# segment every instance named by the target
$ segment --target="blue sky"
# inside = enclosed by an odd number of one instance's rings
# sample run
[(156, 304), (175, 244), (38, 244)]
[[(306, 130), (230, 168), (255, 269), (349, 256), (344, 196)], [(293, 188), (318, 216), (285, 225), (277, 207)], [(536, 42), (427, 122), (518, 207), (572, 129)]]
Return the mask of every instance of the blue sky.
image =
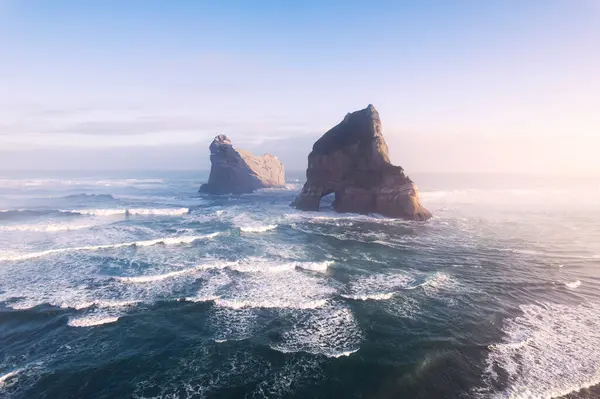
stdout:
[(303, 169), (313, 141), (349, 112), (373, 103), (380, 112), (392, 159), (409, 171), (569, 173), (600, 173), (600, 111), (600, 0), (460, 1), (219, 1), (88, 1), (0, 0), (0, 81), (0, 168), (65, 168), (208, 169), (208, 144), (217, 133), (227, 133), (236, 145), (258, 152), (269, 151), (280, 157), (290, 169)]

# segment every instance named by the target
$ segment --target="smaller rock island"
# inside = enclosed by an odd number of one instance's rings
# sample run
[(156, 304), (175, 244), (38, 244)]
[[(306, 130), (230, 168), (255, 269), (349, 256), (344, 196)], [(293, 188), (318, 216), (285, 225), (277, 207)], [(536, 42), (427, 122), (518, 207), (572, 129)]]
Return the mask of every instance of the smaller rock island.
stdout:
[(239, 194), (250, 193), (257, 189), (281, 186), (285, 185), (284, 167), (277, 157), (270, 154), (266, 154), (262, 156), (256, 156), (247, 151), (235, 148), (227, 136), (221, 134), (216, 136), (210, 145), (210, 151), (211, 169), (208, 183), (201, 185), (199, 192), (211, 194)]
[(366, 108), (346, 115), (343, 121), (328, 131), (315, 143), (308, 157), (307, 180), (301, 192), (291, 205), (301, 210), (314, 211), (319, 209), (320, 201), (323, 196), (334, 193), (335, 197), (332, 208), (339, 212), (351, 212), (364, 214), (375, 213), (390, 217), (414, 220), (428, 220), (431, 216), (430, 212), (420, 205), (417, 187), (400, 166), (395, 166), (390, 162), (387, 145), (383, 137), (379, 114), (372, 104)]

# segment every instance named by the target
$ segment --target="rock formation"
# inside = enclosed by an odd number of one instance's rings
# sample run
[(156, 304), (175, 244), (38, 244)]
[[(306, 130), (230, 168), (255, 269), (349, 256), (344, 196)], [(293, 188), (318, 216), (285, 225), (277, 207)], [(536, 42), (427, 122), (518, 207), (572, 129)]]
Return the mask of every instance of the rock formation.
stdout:
[(371, 104), (367, 108), (348, 114), (341, 123), (331, 129), (316, 141), (308, 158), (307, 180), (301, 192), (292, 205), (301, 210), (318, 210), (321, 197), (335, 192), (334, 209), (339, 212), (377, 213), (390, 217), (418, 220), (425, 220), (431, 217), (430, 212), (420, 205), (417, 187), (399, 166), (392, 165), (389, 159), (387, 146), (383, 137), (381, 123), (378, 112)]
[(256, 156), (247, 151), (234, 148), (228, 137), (224, 135), (217, 135), (209, 147), (211, 154), (211, 169), (208, 183), (204, 184), (200, 187), (200, 192), (214, 194), (235, 194), (250, 193), (257, 189), (270, 187), (283, 186), (285, 181), (283, 164), (273, 155)]

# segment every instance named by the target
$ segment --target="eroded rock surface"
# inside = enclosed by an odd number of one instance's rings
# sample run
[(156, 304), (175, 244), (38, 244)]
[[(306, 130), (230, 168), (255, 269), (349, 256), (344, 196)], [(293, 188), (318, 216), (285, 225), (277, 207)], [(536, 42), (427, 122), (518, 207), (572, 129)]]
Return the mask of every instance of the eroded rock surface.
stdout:
[(267, 154), (260, 156), (256, 156), (247, 151), (235, 148), (228, 137), (224, 135), (217, 135), (209, 147), (211, 154), (211, 169), (208, 183), (204, 184), (200, 187), (200, 192), (214, 194), (235, 194), (250, 193), (257, 189), (281, 186), (285, 186), (284, 167), (277, 157)]
[(418, 220), (425, 220), (431, 217), (431, 213), (421, 206), (417, 187), (399, 166), (392, 165), (389, 159), (387, 146), (383, 137), (379, 114), (372, 104), (366, 108), (346, 115), (342, 122), (325, 133), (314, 145), (308, 157), (307, 180), (301, 192), (292, 205), (301, 210), (318, 210), (321, 197), (335, 192), (334, 209), (339, 212), (377, 213), (390, 217)]

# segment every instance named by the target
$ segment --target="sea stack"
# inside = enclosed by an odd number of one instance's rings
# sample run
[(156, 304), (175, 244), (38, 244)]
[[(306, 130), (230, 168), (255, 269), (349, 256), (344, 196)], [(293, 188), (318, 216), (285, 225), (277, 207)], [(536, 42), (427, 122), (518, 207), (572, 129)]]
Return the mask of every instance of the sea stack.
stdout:
[(257, 189), (263, 188), (285, 186), (284, 168), (282, 163), (275, 156), (268, 154), (261, 156), (256, 156), (247, 151), (235, 148), (228, 137), (224, 135), (217, 135), (209, 147), (210, 151), (211, 169), (208, 183), (202, 185), (199, 191), (203, 193), (216, 194), (237, 194), (250, 193)]
[(428, 220), (431, 216), (430, 212), (420, 204), (417, 186), (405, 175), (402, 167), (392, 165), (389, 159), (387, 145), (382, 134), (382, 126), (378, 112), (372, 104), (366, 108), (346, 115), (343, 121), (325, 133), (314, 145), (308, 157), (307, 180), (301, 192), (292, 204), (298, 209), (310, 211), (318, 210), (320, 201), (323, 196), (334, 193), (335, 197), (333, 207), (337, 212), (351, 212), (364, 214), (377, 213), (388, 217), (415, 220)]

